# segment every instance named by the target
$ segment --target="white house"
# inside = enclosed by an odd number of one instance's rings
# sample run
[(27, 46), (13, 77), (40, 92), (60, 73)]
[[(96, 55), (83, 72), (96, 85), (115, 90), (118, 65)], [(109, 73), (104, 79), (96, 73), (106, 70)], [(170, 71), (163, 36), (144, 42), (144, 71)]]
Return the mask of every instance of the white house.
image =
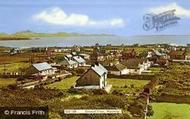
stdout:
[(71, 69), (72, 68), (77, 68), (78, 67), (78, 63), (70, 58), (66, 57), (64, 57), (63, 61), (62, 61), (59, 63), (63, 66)]
[(91, 89), (105, 89), (107, 85), (107, 74), (108, 72), (101, 64), (97, 63), (93, 65), (77, 80), (76, 83), (75, 88), (82, 89), (80, 88)]
[(86, 61), (80, 56), (73, 56), (72, 59), (78, 63), (78, 66), (85, 66), (86, 65)]
[(40, 63), (32, 64), (29, 69), (28, 72), (33, 75), (46, 76), (55, 74), (56, 69), (54, 69), (51, 65), (46, 62), (42, 62), (44, 63)]
[(125, 75), (129, 74), (129, 70), (125, 65), (118, 63), (116, 64), (114, 64), (110, 66), (106, 66), (107, 71), (108, 69), (108, 74), (119, 75)]
[(131, 59), (125, 60), (121, 62), (121, 64), (125, 65), (129, 71), (129, 74), (140, 74), (145, 70), (146, 70), (150, 67), (151, 63), (142, 59), (137, 58), (133, 58)]

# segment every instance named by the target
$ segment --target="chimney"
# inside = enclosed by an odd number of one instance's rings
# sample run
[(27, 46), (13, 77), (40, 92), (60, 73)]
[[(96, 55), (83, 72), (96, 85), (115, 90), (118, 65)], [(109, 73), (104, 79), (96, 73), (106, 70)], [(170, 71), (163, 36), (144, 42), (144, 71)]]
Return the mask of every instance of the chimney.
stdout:
[(99, 63), (97, 62), (95, 62), (95, 65), (99, 66)]

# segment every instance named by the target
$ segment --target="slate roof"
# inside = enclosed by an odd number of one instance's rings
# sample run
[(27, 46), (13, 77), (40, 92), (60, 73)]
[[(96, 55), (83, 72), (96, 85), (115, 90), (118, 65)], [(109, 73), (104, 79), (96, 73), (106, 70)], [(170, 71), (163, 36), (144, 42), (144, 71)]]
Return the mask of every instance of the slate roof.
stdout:
[(124, 65), (119, 63), (117, 64), (112, 65), (114, 66), (106, 66), (106, 70), (107, 69), (111, 71), (123, 71), (121, 70), (128, 68)]
[(71, 65), (76, 64), (77, 64), (77, 62), (66, 57), (64, 57), (64, 61), (61, 62), (64, 63)]
[(154, 53), (158, 56), (162, 56), (164, 54), (161, 54), (158, 50), (154, 50)]
[(107, 69), (106, 69), (100, 64), (95, 64), (91, 66), (91, 69), (96, 72), (99, 76), (102, 76), (103, 74), (108, 72)]
[(31, 65), (39, 71), (42, 71), (50, 69), (52, 69), (52, 66), (46, 62), (42, 62), (44, 63), (39, 63), (33, 64)]
[(68, 58), (72, 58), (72, 56), (73, 55), (69, 54), (65, 56)]
[(79, 63), (85, 63), (86, 61), (80, 56), (73, 56), (73, 59)]

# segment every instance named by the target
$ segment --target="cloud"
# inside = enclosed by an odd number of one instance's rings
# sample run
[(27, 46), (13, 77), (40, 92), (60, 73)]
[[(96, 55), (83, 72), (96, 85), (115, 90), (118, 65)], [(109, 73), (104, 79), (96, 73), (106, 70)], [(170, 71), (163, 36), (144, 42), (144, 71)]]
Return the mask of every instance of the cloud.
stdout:
[(96, 20), (90, 19), (88, 15), (82, 14), (74, 14), (76, 13), (69, 14), (65, 13), (61, 8), (57, 7), (49, 10), (45, 10), (39, 13), (34, 15), (33, 18), (35, 20), (51, 24), (60, 25), (78, 26), (94, 26), (111, 27), (122, 27), (126, 24), (124, 24), (124, 20), (120, 18), (115, 18), (103, 20)]
[(177, 16), (186, 17), (190, 17), (190, 9), (187, 9), (182, 7), (175, 3), (172, 3), (164, 6), (154, 7), (156, 8), (151, 8), (147, 11), (154, 13), (158, 13), (156, 14), (170, 10), (176, 9), (174, 10), (176, 10), (175, 13)]

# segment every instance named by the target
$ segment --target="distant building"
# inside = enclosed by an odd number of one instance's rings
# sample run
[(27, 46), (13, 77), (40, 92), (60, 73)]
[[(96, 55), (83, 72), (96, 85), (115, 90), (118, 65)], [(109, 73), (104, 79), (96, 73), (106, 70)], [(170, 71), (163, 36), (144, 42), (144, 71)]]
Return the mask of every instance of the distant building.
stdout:
[(125, 65), (118, 63), (116, 64), (115, 64), (108, 66), (104, 67), (108, 70), (108, 74), (119, 75), (125, 75), (129, 74), (129, 70)]
[(86, 61), (80, 56), (73, 56), (72, 59), (78, 63), (78, 66), (85, 66), (86, 65)]
[(21, 53), (21, 49), (17, 48), (14, 48), (10, 50), (10, 55), (15, 55)]
[(90, 58), (90, 55), (88, 54), (86, 54), (82, 53), (84, 54), (80, 54), (78, 55), (87, 60), (91, 59)]
[(46, 76), (55, 74), (55, 70), (56, 71), (51, 65), (46, 62), (42, 62), (44, 63), (40, 63), (32, 64), (29, 68), (27, 72), (31, 75), (42, 76)]
[(146, 57), (149, 61), (151, 61), (153, 66), (166, 66), (170, 63), (168, 62), (169, 56), (167, 54), (168, 51), (161, 50), (163, 51), (161, 52), (157, 50), (153, 50), (155, 49), (148, 51), (148, 53)]
[(105, 58), (102, 52), (101, 51), (100, 47), (96, 46), (98, 47), (96, 47), (93, 49), (93, 53), (90, 55), (90, 59), (92, 63), (92, 64), (98, 62), (106, 60), (105, 59)]
[(105, 89), (105, 88), (107, 85), (107, 74), (108, 72), (101, 64), (97, 63), (93, 65), (77, 80), (76, 83), (75, 88), (79, 88), (94, 89)]
[(126, 61), (121, 61), (121, 64), (125, 65), (129, 71), (129, 74), (141, 74), (143, 71), (148, 69), (151, 65), (151, 63), (147, 60), (136, 58), (131, 58), (133, 59), (124, 60)]
[(136, 58), (137, 53), (136, 53), (134, 49), (130, 50), (132, 51), (127, 51), (123, 50), (121, 53), (122, 56), (121, 56), (120, 60), (125, 60), (129, 59)]
[(175, 60), (190, 60), (190, 56), (189, 53), (188, 53), (184, 50), (173, 50), (169, 52), (170, 59)]
[(66, 57), (62, 58), (64, 59), (58, 64), (60, 64), (64, 67), (71, 68), (69, 69), (76, 68), (78, 67), (78, 63), (70, 58)]
[(80, 46), (74, 45), (71, 50), (73, 52), (77, 52), (77, 53), (81, 51)]

